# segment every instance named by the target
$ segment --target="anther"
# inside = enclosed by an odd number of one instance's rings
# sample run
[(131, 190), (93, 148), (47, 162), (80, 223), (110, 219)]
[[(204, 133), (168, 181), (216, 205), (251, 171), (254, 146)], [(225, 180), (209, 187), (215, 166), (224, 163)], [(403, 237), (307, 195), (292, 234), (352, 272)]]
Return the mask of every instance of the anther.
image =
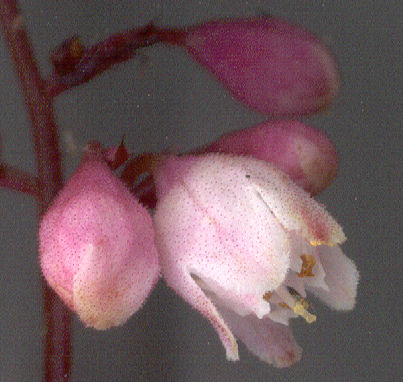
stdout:
[(306, 320), (307, 323), (312, 323), (316, 321), (316, 316), (310, 313), (304, 308), (303, 304), (299, 301), (297, 301), (293, 309), (294, 313), (302, 317)]
[(287, 285), (287, 289), (291, 296), (292, 296), (296, 299), (295, 304), (293, 308), (294, 313), (302, 317), (306, 320), (307, 323), (311, 323), (315, 321), (316, 321), (316, 316), (307, 311), (308, 307), (309, 309), (309, 304), (307, 300), (302, 297), (295, 289)]
[(312, 277), (315, 275), (312, 273), (312, 269), (316, 263), (315, 257), (311, 255), (304, 254), (300, 256), (300, 257), (302, 261), (301, 271), (296, 275), (299, 277)]
[(273, 293), (271, 292), (266, 292), (263, 296), (263, 300), (264, 300), (268, 302), (269, 302), (270, 299)]

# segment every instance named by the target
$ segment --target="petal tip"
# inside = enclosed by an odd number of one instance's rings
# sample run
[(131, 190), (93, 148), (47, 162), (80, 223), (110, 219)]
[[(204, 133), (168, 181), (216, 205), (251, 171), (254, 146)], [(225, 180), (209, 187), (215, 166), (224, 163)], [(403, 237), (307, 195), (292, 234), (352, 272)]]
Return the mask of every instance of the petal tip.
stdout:
[(234, 337), (231, 340), (231, 344), (228, 348), (226, 345), (226, 357), (228, 361), (230, 361), (234, 362), (239, 361), (239, 358), (238, 345)]
[(292, 366), (300, 361), (302, 357), (302, 353), (303, 351), (301, 347), (297, 345), (293, 349), (285, 352), (282, 355), (275, 358), (269, 358), (266, 362), (278, 368), (284, 368)]

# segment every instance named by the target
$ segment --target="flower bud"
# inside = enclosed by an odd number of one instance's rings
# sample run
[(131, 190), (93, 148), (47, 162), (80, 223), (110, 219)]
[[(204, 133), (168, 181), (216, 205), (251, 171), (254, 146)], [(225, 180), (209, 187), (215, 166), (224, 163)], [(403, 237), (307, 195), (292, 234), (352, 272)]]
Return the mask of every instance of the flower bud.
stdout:
[(205, 152), (218, 152), (249, 156), (272, 163), (278, 168), (284, 172), (298, 185), (308, 192), (314, 195), (318, 194), (330, 185), (337, 173), (338, 157), (335, 148), (323, 132), (295, 120), (265, 122), (256, 126), (227, 134), (200, 151)]
[(337, 92), (339, 85), (339, 80), (335, 62), (325, 45), (306, 30), (280, 19), (271, 17), (267, 18), (245, 19), (209, 22), (189, 29), (184, 44), (190, 54), (217, 77), (237, 99), (256, 111), (273, 116), (306, 114), (318, 111), (329, 104)]
[(49, 284), (66, 304), (70, 308), (77, 313), (84, 324), (101, 330), (124, 323), (129, 317), (141, 307), (159, 277), (158, 255), (154, 243), (154, 235), (151, 218), (148, 212), (130, 193), (121, 181), (113, 173), (102, 159), (102, 154), (88, 151), (76, 172), (68, 181), (41, 220), (39, 235), (39, 245), (40, 261), (43, 274)]

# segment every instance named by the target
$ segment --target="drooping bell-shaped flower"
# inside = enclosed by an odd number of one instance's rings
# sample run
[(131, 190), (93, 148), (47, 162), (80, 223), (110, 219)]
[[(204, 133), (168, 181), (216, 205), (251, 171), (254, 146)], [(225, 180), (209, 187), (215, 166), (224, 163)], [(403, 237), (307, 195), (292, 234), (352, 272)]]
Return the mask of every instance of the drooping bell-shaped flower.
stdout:
[(338, 158), (337, 152), (331, 142), (321, 130), (313, 128), (296, 120), (282, 120), (280, 121), (268, 121), (255, 126), (226, 134), (200, 151), (207, 152), (218, 152), (249, 156), (273, 163), (278, 168), (284, 172), (298, 185), (314, 196), (329, 186), (337, 174)]
[(216, 21), (202, 24), (188, 29), (186, 37), (182, 43), (190, 54), (217, 77), (237, 99), (256, 111), (273, 116), (306, 114), (318, 111), (329, 104), (336, 94), (339, 86), (339, 78), (335, 62), (325, 45), (310, 33), (304, 29), (277, 18), (276, 17)]
[(205, 154), (197, 156), (169, 157), (158, 166), (155, 173), (158, 201), (154, 217), (154, 222), (162, 272), (167, 284), (210, 321), (220, 337), (229, 360), (238, 360), (236, 336), (259, 358), (278, 367), (290, 366), (301, 358), (301, 348), (296, 344), (288, 324), (290, 318), (301, 316), (309, 323), (317, 319), (309, 310), (309, 304), (306, 298), (306, 290), (311, 291), (333, 308), (343, 310), (352, 309), (355, 303), (358, 275), (355, 265), (342, 252), (339, 246), (345, 239), (342, 229), (323, 207), (290, 180), (288, 176), (269, 163), (255, 159), (223, 154)]
[(151, 217), (148, 212), (131, 194), (120, 179), (113, 173), (104, 160), (100, 150), (95, 147), (90, 147), (79, 167), (63, 188), (41, 220), (39, 235), (39, 248), (41, 268), (47, 281), (68, 307), (75, 311), (86, 326), (103, 329), (122, 324), (141, 307), (159, 277), (158, 257), (154, 242), (154, 234)]

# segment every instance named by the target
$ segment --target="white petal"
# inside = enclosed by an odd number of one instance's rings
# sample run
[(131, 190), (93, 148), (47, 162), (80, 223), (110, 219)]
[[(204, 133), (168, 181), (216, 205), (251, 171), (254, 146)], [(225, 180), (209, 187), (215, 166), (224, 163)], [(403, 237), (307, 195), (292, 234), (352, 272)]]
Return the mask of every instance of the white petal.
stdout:
[(304, 279), (300, 277), (297, 276), (295, 272), (291, 271), (288, 273), (284, 284), (291, 287), (296, 290), (299, 294), (301, 296), (305, 299), (306, 295), (304, 283)]
[(281, 307), (276, 307), (272, 309), (272, 310), (267, 316), (269, 319), (276, 323), (278, 323), (284, 325), (288, 325), (290, 319), (299, 317), (290, 309), (288, 309)]
[[(258, 315), (262, 315), (268, 310), (262, 298), (265, 293), (278, 287), (283, 282), (289, 267), (289, 244), (288, 235), (259, 198), (250, 190), (250, 186), (243, 173), (226, 168), (218, 161), (218, 171), (215, 167), (215, 156), (208, 161), (203, 158), (192, 169), (196, 176), (188, 174), (180, 184), (169, 191), (158, 203), (154, 217), (155, 226), (161, 261), (167, 267), (178, 267), (198, 278), (197, 282), (204, 289), (212, 291), (230, 304), (237, 304), (240, 313), (243, 308), (245, 314), (253, 312)], [(235, 190), (227, 183), (232, 181), (241, 183), (240, 187)], [(220, 176), (213, 175), (217, 171)]]
[(249, 158), (237, 158), (241, 165), (248, 174), (251, 184), (255, 191), (262, 199), (283, 227), (289, 231), (295, 231), (312, 244), (317, 245), (323, 244), (332, 245), (345, 241), (345, 236), (341, 228), (333, 218), (327, 213), (326, 209), (312, 198), (306, 192), (291, 181), (288, 176), (269, 163)]
[(236, 336), (246, 345), (249, 350), (263, 361), (280, 368), (290, 366), (297, 362), (301, 359), (302, 350), (295, 341), (290, 327), (279, 323), (274, 322), (268, 318), (260, 319), (252, 315), (241, 317), (225, 308), (218, 306), (220, 312)]
[(318, 287), (307, 286), (307, 289), (313, 293), (329, 306), (339, 310), (350, 310), (354, 308), (356, 298), (359, 275), (355, 265), (352, 260), (345, 256), (339, 246), (332, 247), (324, 246), (318, 247), (318, 250), (320, 259), (326, 275), (325, 277), (325, 281), (329, 288), (329, 292)]

